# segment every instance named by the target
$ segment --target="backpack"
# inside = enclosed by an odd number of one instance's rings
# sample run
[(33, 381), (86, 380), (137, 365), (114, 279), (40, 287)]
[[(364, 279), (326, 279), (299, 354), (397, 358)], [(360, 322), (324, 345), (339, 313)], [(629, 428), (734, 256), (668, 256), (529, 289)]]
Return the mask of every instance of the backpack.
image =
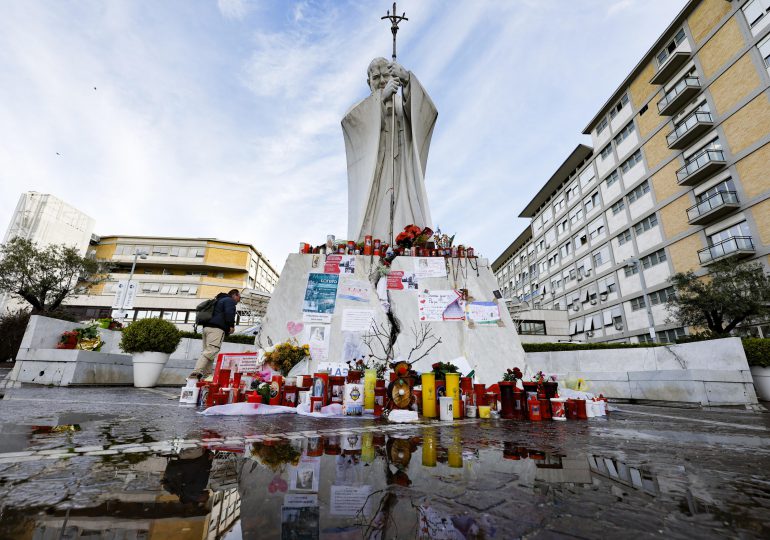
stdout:
[(195, 326), (203, 326), (209, 323), (213, 317), (216, 304), (218, 300), (215, 298), (209, 299), (202, 302), (196, 306)]

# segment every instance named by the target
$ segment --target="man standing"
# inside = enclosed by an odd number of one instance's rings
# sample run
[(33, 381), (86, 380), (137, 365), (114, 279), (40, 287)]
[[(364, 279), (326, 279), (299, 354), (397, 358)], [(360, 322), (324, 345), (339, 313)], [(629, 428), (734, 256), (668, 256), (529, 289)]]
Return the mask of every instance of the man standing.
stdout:
[(223, 339), (234, 331), (236, 312), (236, 306), (241, 298), (239, 289), (233, 289), (226, 293), (218, 293), (211, 320), (203, 325), (202, 338), (202, 352), (193, 371), (188, 378), (196, 378), (201, 379), (210, 373), (214, 361), (220, 350)]

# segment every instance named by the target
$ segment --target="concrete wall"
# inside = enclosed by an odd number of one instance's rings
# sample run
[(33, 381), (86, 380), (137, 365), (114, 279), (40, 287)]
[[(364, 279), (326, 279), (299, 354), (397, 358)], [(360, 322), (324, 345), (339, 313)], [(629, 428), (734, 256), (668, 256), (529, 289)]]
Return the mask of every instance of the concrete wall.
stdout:
[(741, 342), (739, 338), (722, 339), (659, 347), (629, 349), (587, 350), (527, 353), (527, 363), (533, 371), (542, 370), (548, 374), (556, 374), (559, 380), (568, 382), (581, 378), (587, 381), (589, 391), (612, 398), (700, 403), (704, 405), (743, 405), (756, 404), (757, 400), (750, 371)]
[[(100, 334), (104, 344), (99, 352), (55, 349), (62, 333), (84, 326), (80, 324), (39, 316), (32, 316), (24, 336), (11, 377), (11, 381), (59, 386), (82, 385), (133, 385), (133, 366), (130, 354), (123, 353), (119, 347), (121, 332), (100, 329)], [(158, 385), (180, 386), (193, 368), (202, 348), (202, 341), (198, 339), (183, 338), (166, 365), (159, 381)], [(221, 352), (237, 352), (256, 351), (255, 346), (235, 343), (223, 343)]]

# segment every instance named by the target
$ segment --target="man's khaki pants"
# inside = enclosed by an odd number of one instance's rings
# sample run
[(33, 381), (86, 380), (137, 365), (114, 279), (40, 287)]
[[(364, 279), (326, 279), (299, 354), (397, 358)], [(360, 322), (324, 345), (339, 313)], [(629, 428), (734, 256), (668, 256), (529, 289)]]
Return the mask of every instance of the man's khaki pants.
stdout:
[(202, 333), (202, 352), (194, 368), (197, 371), (207, 375), (212, 372), (212, 366), (220, 349), (225, 333), (223, 330), (213, 327), (204, 327)]

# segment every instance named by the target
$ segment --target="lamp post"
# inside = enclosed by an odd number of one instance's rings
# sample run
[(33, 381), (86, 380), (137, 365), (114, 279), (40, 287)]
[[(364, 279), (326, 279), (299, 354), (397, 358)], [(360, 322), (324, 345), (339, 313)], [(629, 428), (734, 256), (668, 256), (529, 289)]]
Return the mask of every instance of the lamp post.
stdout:
[(633, 268), (638, 268), (638, 273), (640, 280), (642, 291), (642, 295), (645, 305), (645, 309), (647, 314), (649, 327), (649, 333), (654, 343), (658, 341), (658, 339), (654, 327), (654, 321), (651, 309), (651, 305), (649, 300), (646, 283), (642, 266), (641, 268), (640, 260), (636, 258), (632, 258), (627, 260), (626, 259), (627, 266)]
[(147, 259), (148, 253), (137, 249), (136, 248), (128, 280), (126, 284), (126, 290), (121, 299), (118, 313), (116, 318), (123, 319), (127, 318), (126, 305), (126, 301), (130, 294), (132, 282), (138, 258)]

